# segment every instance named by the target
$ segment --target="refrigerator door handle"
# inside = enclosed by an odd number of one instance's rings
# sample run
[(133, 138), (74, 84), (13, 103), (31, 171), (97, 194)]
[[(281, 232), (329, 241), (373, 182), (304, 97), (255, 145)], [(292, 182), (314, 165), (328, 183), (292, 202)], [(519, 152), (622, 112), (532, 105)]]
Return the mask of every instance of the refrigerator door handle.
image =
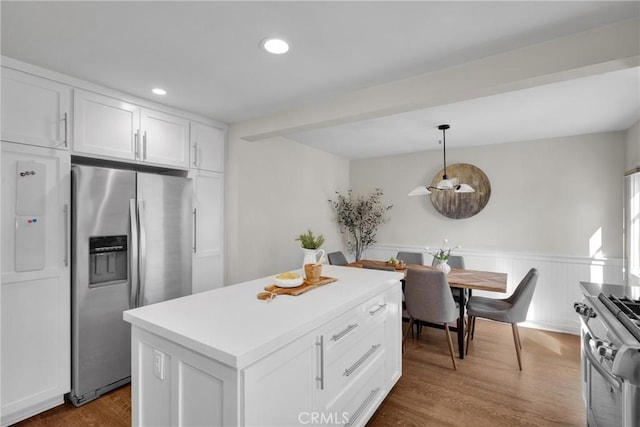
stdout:
[(137, 307), (143, 306), (145, 285), (146, 269), (146, 231), (144, 217), (145, 219), (144, 210), (144, 200), (138, 200), (139, 236), (139, 281), (137, 301)]
[(131, 275), (130, 282), (131, 286), (130, 293), (130, 308), (134, 308), (137, 307), (137, 303), (139, 288), (138, 267), (139, 269), (138, 260), (138, 239), (139, 235), (138, 228), (138, 218), (136, 208), (136, 199), (129, 199), (130, 219), (131, 227), (130, 258), (130, 269)]

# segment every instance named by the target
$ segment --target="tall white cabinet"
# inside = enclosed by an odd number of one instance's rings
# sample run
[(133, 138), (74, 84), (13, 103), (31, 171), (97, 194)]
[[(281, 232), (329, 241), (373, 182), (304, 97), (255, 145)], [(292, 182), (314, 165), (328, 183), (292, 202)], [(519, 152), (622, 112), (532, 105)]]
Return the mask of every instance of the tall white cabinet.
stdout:
[(1, 311), (2, 425), (10, 424), (62, 403), (64, 394), (70, 390), (70, 292), (69, 267), (70, 253), (69, 240), (70, 164), (69, 153), (65, 151), (13, 143), (2, 141), (2, 209), (1, 213), (2, 255), (2, 288)]
[(194, 249), (192, 261), (193, 273), (193, 294), (221, 287), (224, 279), (223, 264), (224, 239), (223, 224), (224, 190), (224, 149), (225, 133), (223, 129), (196, 122), (191, 122), (191, 147), (192, 151), (191, 176), (194, 181)]

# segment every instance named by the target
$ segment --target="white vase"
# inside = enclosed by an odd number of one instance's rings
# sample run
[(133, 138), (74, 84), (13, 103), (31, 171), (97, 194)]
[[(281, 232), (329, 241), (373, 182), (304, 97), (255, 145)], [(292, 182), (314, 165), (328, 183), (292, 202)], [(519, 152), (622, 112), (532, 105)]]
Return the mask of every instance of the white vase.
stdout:
[(304, 273), (304, 264), (313, 264), (317, 263), (319, 259), (325, 256), (325, 251), (322, 249), (309, 249), (301, 248), (304, 254), (303, 263), (302, 265)]
[(436, 268), (442, 271), (446, 274), (447, 274), (450, 272), (451, 268), (448, 264), (446, 260), (438, 260), (438, 262), (436, 266)]

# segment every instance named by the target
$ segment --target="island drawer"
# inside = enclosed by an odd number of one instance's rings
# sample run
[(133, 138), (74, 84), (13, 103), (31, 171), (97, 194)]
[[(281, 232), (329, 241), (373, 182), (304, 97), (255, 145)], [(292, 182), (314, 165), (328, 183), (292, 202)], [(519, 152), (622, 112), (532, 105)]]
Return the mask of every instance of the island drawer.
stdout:
[(353, 344), (361, 336), (364, 325), (360, 310), (354, 309), (345, 313), (321, 328), (321, 333), (323, 337), (325, 357), (331, 358), (335, 355), (341, 354)]
[(363, 317), (365, 326), (366, 326), (378, 320), (378, 319), (385, 318), (389, 309), (388, 293), (384, 293), (379, 295), (378, 295), (363, 304)]
[(324, 409), (325, 413), (336, 414), (341, 421), (340, 425), (351, 426), (363, 425), (370, 416), (369, 412), (376, 407), (375, 403), (379, 402), (384, 394), (385, 387), (384, 364), (384, 357), (379, 357), (372, 361), (370, 366), (364, 371), (348, 386), (337, 395)]
[(320, 391), (321, 401), (328, 405), (332, 401), (340, 396), (343, 390), (347, 388), (353, 383), (357, 382), (360, 377), (370, 375), (371, 367), (377, 362), (384, 359), (385, 347), (384, 322), (380, 322), (380, 326), (375, 328), (370, 328), (360, 334), (360, 339), (355, 342), (343, 353), (334, 357), (326, 357), (324, 369), (324, 389)]

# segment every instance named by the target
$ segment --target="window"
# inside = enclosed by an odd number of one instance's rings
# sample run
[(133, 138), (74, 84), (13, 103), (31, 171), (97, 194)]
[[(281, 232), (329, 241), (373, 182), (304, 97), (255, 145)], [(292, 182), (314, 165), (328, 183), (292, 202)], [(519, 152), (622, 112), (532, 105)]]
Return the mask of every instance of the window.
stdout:
[[(629, 285), (640, 287), (640, 170), (636, 169), (633, 173), (627, 174), (625, 180), (626, 194), (625, 198), (626, 202), (625, 215), (627, 269), (627, 280)], [(632, 288), (635, 294), (640, 292), (640, 288)]]

